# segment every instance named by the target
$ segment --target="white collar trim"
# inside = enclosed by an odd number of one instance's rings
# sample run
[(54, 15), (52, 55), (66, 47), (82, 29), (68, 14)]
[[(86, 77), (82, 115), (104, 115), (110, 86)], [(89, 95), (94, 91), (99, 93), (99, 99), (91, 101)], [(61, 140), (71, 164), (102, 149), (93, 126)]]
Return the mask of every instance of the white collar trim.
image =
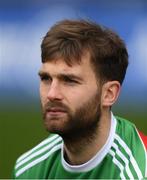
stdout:
[(111, 147), (114, 140), (114, 138), (116, 127), (117, 121), (112, 112), (111, 115), (111, 125), (110, 129), (109, 136), (105, 144), (104, 145), (94, 157), (87, 162), (83, 164), (79, 165), (71, 165), (66, 162), (63, 155), (63, 147), (62, 145), (61, 152), (61, 156), (62, 164), (65, 170), (69, 171), (70, 172), (86, 172), (91, 170), (97, 166), (97, 165), (101, 163), (101, 162), (107, 154)]

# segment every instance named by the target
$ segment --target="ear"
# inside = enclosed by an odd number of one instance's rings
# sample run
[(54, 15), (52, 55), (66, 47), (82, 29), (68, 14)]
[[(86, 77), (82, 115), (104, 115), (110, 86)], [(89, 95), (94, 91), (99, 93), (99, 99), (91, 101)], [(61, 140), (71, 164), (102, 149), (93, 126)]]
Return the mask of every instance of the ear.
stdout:
[(110, 81), (108, 82), (107, 82), (103, 85), (102, 90), (102, 94), (101, 98), (102, 98), (101, 100), (102, 106), (109, 107), (110, 107), (115, 103), (118, 98), (120, 91), (121, 86), (119, 82), (117, 81)]

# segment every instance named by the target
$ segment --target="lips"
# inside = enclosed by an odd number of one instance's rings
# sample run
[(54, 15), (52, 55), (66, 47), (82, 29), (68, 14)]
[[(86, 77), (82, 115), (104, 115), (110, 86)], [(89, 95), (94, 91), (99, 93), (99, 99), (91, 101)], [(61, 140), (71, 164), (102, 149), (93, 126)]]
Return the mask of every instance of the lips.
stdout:
[(65, 109), (57, 107), (52, 107), (54, 108), (50, 108), (46, 110), (47, 117), (48, 116), (58, 116), (62, 115), (66, 113)]

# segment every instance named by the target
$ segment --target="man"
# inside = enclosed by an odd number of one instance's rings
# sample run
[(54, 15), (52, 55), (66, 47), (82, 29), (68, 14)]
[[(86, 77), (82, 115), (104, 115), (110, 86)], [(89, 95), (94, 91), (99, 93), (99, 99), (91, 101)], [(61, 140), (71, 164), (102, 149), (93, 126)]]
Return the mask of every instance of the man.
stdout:
[(40, 80), (40, 93), (44, 122), (46, 129), (50, 132), (50, 136), (34, 148), (23, 155), (17, 160), (14, 172), (14, 178), (23, 179), (35, 178), (36, 179), (140, 179), (145, 178), (147, 173), (146, 152), (146, 137), (137, 131), (134, 125), (130, 122), (119, 117), (115, 117), (111, 111), (111, 107), (116, 101), (119, 95), (122, 83), (124, 79), (128, 63), (128, 54), (124, 43), (116, 33), (95, 23), (83, 20), (64, 20), (54, 25), (47, 33), (42, 42), (42, 66), (39, 72)]

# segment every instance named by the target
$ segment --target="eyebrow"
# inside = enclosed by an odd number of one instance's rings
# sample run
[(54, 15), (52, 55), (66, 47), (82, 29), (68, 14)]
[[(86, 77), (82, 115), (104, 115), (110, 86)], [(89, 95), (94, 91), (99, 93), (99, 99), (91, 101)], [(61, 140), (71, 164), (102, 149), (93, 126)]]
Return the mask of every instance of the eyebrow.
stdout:
[(38, 72), (38, 74), (40, 77), (45, 75), (50, 76), (50, 74), (41, 70)]
[[(71, 73), (65, 73), (67, 74), (62, 73), (55, 76), (60, 79), (69, 78), (74, 79), (79, 81), (83, 81), (84, 80), (80, 77)], [(50, 73), (42, 71), (41, 69), (38, 73), (38, 74), (40, 77), (43, 76), (50, 76), (51, 77)]]

